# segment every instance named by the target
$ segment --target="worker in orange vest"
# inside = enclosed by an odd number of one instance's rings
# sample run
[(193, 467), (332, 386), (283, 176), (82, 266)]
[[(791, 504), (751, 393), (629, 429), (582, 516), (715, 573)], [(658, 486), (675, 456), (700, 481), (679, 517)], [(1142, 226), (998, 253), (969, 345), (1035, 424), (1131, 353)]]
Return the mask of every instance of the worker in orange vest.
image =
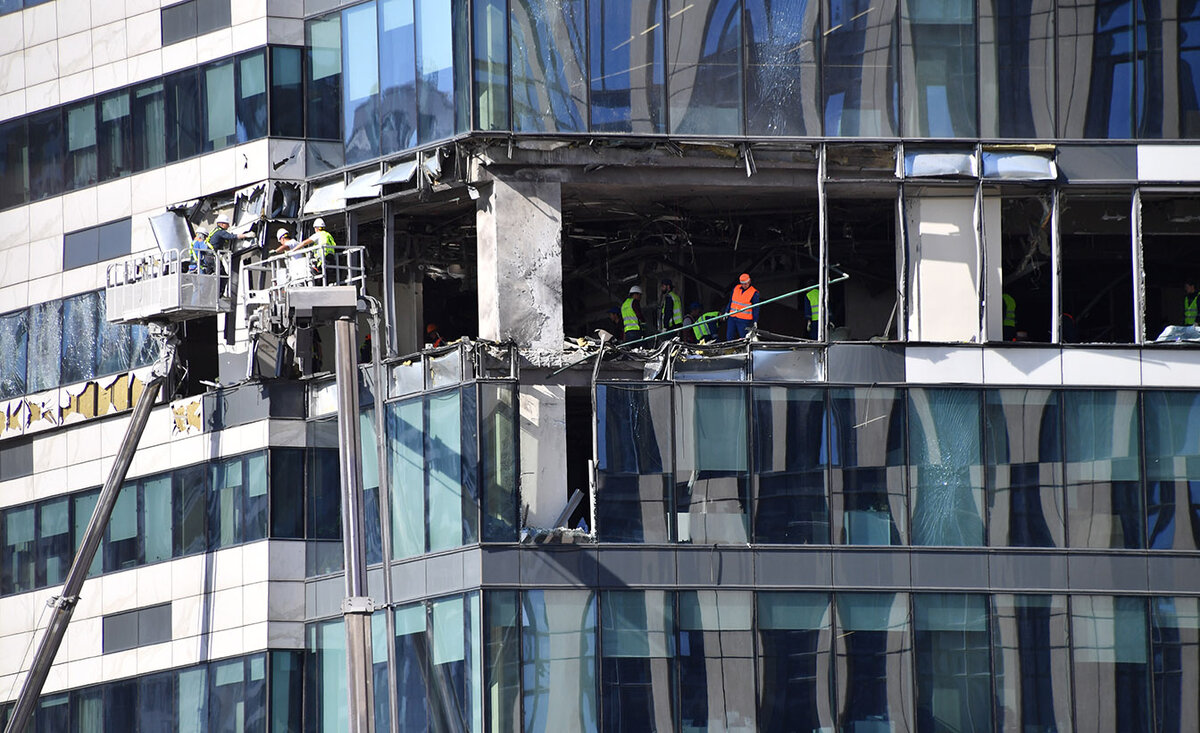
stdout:
[(749, 328), (757, 324), (759, 295), (757, 290), (751, 285), (751, 276), (744, 272), (739, 279), (739, 284), (734, 287), (728, 309), (729, 314), (727, 320), (726, 340), (732, 340), (745, 337)]

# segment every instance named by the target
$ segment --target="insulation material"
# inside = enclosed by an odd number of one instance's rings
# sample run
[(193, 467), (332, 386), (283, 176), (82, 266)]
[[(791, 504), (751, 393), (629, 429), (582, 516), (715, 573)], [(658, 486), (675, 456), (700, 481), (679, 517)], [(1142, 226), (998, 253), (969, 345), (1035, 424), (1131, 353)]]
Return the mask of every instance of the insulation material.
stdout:
[(979, 303), (977, 291), (979, 260), (975, 234), (973, 197), (908, 197), (905, 202), (908, 232), (909, 280), (912, 284), (909, 301), (908, 339), (914, 341), (975, 342), (979, 334)]

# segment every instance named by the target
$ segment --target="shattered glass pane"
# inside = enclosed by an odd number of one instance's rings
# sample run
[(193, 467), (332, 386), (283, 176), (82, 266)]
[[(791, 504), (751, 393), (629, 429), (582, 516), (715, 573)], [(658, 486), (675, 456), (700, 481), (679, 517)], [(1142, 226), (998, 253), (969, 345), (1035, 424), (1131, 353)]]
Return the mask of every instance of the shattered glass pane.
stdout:
[(0, 398), (7, 398), (21, 395), (26, 392), (26, 365), (28, 325), (28, 311), (23, 310), (0, 318), (0, 344), (10, 345), (0, 349)]
[(587, 79), (584, 72), (586, 56), (585, 3), (581, 0), (514, 0), (510, 6), (511, 33), (512, 107), (513, 129), (518, 132), (583, 132), (586, 128)]
[(96, 293), (88, 293), (63, 300), (63, 324), (62, 363), (61, 378), (64, 383), (80, 382), (94, 377), (96, 373), (96, 357), (99, 350), (99, 299)]
[(751, 135), (792, 136), (820, 134), (820, 119), (816, 106), (818, 82), (816, 60), (819, 38), (817, 0), (746, 0), (747, 38), (747, 133)]
[(980, 392), (973, 390), (949, 389), (914, 389), (909, 391), (909, 453), (912, 501), (912, 543), (916, 545), (943, 545), (974, 546), (983, 545), (983, 487)]
[(60, 354), (62, 330), (62, 302), (58, 300), (32, 305), (29, 311), (28, 365), (27, 369), (28, 391), (35, 392), (56, 388), (60, 383)]

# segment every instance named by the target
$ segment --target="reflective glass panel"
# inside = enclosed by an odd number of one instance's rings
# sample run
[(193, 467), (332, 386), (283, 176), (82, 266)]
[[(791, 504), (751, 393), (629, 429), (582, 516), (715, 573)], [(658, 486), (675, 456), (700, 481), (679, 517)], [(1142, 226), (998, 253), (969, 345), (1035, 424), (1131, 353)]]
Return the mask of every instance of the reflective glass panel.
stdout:
[(424, 143), (451, 137), (455, 130), (453, 19), (451, 3), (446, 0), (415, 0), (416, 42), (417, 124), (417, 143)]
[(669, 131), (673, 134), (737, 135), (742, 133), (742, 3), (738, 0), (667, 0), (668, 34), (668, 67)]
[(1195, 138), (1200, 137), (1200, 2), (1188, 0), (1178, 5), (1179, 16), (1177, 41), (1178, 45), (1178, 119), (1176, 128), (1172, 128), (1169, 121), (1164, 133), (1164, 137)]
[(37, 528), (38, 540), (37, 563), (37, 587), (60, 584), (65, 580), (66, 572), (73, 557), (70, 516), (70, 499), (65, 497), (40, 502), (37, 506)]
[(508, 27), (506, 13), (507, 0), (476, 0), (473, 4), (474, 56), (475, 128), (486, 131), (508, 129)]
[(96, 104), (93, 99), (65, 108), (67, 145), (66, 166), (65, 172), (67, 189), (76, 189), (94, 185), (97, 181), (97, 127)]
[(677, 658), (680, 694), (679, 713), (682, 730), (756, 730), (756, 702), (754, 688), (754, 640), (752, 630), (753, 594), (745, 591), (697, 591), (679, 591), (678, 627), (679, 631)]
[(974, 390), (952, 389), (914, 389), (909, 391), (909, 452), (912, 501), (912, 544), (917, 545), (963, 545), (974, 546), (983, 544), (983, 483), (981, 427), (981, 394)]
[(754, 537), (756, 542), (795, 544), (829, 544), (830, 538), (826, 481), (828, 462), (828, 440), (824, 390), (808, 388), (756, 387), (753, 391), (754, 469), (755, 504)]
[(896, 0), (828, 0), (823, 51), (824, 55), (824, 133), (828, 136), (861, 137), (889, 137), (896, 135), (898, 110), (897, 47), (895, 35)]
[[(77, 494), (72, 497), (73, 509), (73, 534), (74, 548), (76, 553), (81, 545), (83, 535), (90, 521), (98, 499), (98, 490)], [(88, 577), (94, 577), (102, 572), (103, 560), (103, 551), (98, 551), (88, 571)]]
[(425, 508), (423, 443), (423, 404), (420, 398), (387, 405), (387, 434), (389, 453), (391, 484), (391, 502), (390, 507), (393, 559), (401, 559), (422, 554), (425, 550), (424, 522)]
[(615, 731), (651, 730), (668, 731), (673, 729), (674, 672), (672, 662), (675, 652), (674, 595), (663, 591), (605, 591), (601, 596), (602, 643), (601, 650), (601, 714), (604, 729)]
[(431, 691), (430, 708), (432, 715), (432, 731), (470, 731), (473, 719), (473, 699), (483, 691), (472, 687), (473, 673), (478, 661), (472, 654), (473, 629), (468, 624), (468, 599), (460, 596), (430, 602), (428, 612), (431, 641), (430, 667)]
[(28, 141), (30, 202), (61, 194), (65, 189), (64, 182), (65, 136), (63, 126), (62, 109), (54, 109), (49, 111), (30, 116), (28, 120)]
[(237, 58), (237, 142), (244, 142), (265, 136), (267, 132), (267, 98), (266, 55), (265, 51), (257, 51)]
[(216, 461), (210, 468), (209, 513), (209, 534), (211, 542), (211, 550), (234, 545), (242, 542), (244, 476), (242, 459), (238, 458)]
[(429, 551), (436, 551), (462, 545), (464, 541), (463, 524), (463, 478), (461, 426), (462, 422), (460, 392), (455, 390), (427, 398), (427, 425), (424, 448), (424, 466), (428, 487), (428, 511)]
[(585, 4), (582, 0), (510, 0), (510, 45), (512, 100), (512, 124), (514, 132), (582, 132), (586, 130), (587, 108)]
[(662, 0), (594, 0), (590, 5), (589, 31), (591, 48), (590, 60), (591, 130), (607, 132), (661, 133), (665, 130), (663, 18)]
[(347, 676), (346, 647), (346, 635), (344, 623), (341, 619), (307, 625), (307, 653), (305, 669), (305, 717), (308, 725), (325, 732), (349, 730), (346, 702)]
[(483, 504), (483, 541), (513, 541), (517, 538), (519, 502), (517, 488), (517, 438), (516, 391), (512, 385), (480, 384), (480, 453), (479, 460), (482, 485), (480, 491)]
[(676, 389), (676, 449), (675, 500), (678, 541), (698, 544), (745, 543), (749, 540), (748, 491), (749, 486), (748, 397), (746, 388), (709, 385), (678, 385)]
[(154, 82), (134, 88), (131, 101), (132, 105), (132, 172), (138, 172), (163, 166), (166, 162), (166, 108), (163, 82)]
[(140, 564), (140, 554), (138, 544), (139, 527), (138, 508), (138, 492), (136, 483), (128, 483), (122, 486), (112, 510), (107, 529), (107, 534), (103, 552), (105, 572), (112, 572), (135, 566)]
[(98, 151), (98, 181), (104, 181), (114, 179), (128, 174), (132, 171), (133, 160), (132, 141), (133, 123), (130, 91), (122, 91), (101, 98), (99, 102), (99, 119), (97, 131)]
[(980, 594), (914, 594), (914, 644), (916, 659), (916, 714), (918, 728), (922, 730), (946, 729), (955, 731), (985, 733), (991, 730), (991, 678), (987, 596)]
[[(205, 467), (201, 465), (174, 471), (172, 475), (174, 497), (175, 555), (181, 556), (204, 551), (209, 547), (206, 520), (207, 516), (206, 497), (208, 488)], [(296, 502), (299, 513), (303, 512), (302, 502)], [(285, 504), (282, 496), (279, 504)]]
[(1136, 137), (1146, 139), (1164, 138), (1164, 124), (1173, 125), (1177, 100), (1177, 84), (1168, 78), (1175, 74), (1177, 49), (1171, 48), (1169, 53), (1164, 53), (1164, 44), (1174, 37), (1177, 30), (1175, 4), (1164, 5), (1153, 0), (1135, 1), (1136, 24), (1134, 36), (1136, 40), (1136, 77), (1134, 94)]
[(873, 593), (843, 593), (836, 597), (838, 632), (835, 640), (837, 696), (840, 724), (843, 730), (870, 730), (913, 731), (912, 642), (910, 638), (907, 594)]
[(63, 333), (61, 379), (63, 383), (72, 383), (90, 379), (96, 375), (96, 363), (99, 350), (99, 322), (102, 316), (100, 311), (98, 294), (94, 292), (65, 299), (62, 303), (63, 312)]
[(980, 52), (979, 65), (981, 96), (980, 133), (985, 137), (1018, 138), (1050, 138), (1055, 136), (1055, 114), (1054, 93), (1055, 75), (1054, 54), (1055, 8), (1053, 0), (980, 0), (979, 11)]
[(1073, 596), (1071, 600), (1071, 634), (1074, 681), (1076, 729), (1106, 733), (1137, 733), (1151, 729), (1150, 670), (1148, 654), (1146, 599), (1137, 597)]
[(1185, 597), (1161, 597), (1151, 599), (1151, 637), (1153, 668), (1154, 711), (1157, 729), (1163, 731), (1182, 731), (1197, 720), (1200, 713), (1200, 695), (1195, 694), (1200, 688), (1200, 599)]
[(26, 377), (28, 392), (38, 392), (57, 387), (60, 383), (60, 358), (62, 342), (62, 301), (50, 301), (31, 306), (29, 310), (28, 334), (27, 369)]
[(343, 120), (342, 126), (346, 163), (351, 164), (376, 157), (380, 154), (379, 137), (379, 65), (376, 8), (374, 2), (368, 2), (343, 10), (342, 31), (343, 76), (342, 99)]
[(380, 146), (382, 155), (416, 146), (417, 122), (417, 103), (414, 13), (412, 0), (379, 0), (379, 26), (380, 38), (379, 51), (380, 99), (381, 119)]
[(834, 700), (831, 614), (829, 596), (823, 593), (761, 592), (757, 594), (758, 668), (758, 730), (766, 733), (792, 731), (834, 730)]
[(0, 210), (25, 203), (29, 197), (29, 153), (26, 122), (23, 118), (0, 124)]
[[(202, 100), (200, 87), (201, 81), (198, 69), (191, 69), (166, 77), (164, 84), (166, 104), (167, 163), (189, 158), (203, 152), (206, 142), (205, 131), (206, 123), (214, 121), (206, 118), (201, 107)], [(222, 85), (218, 79), (211, 84), (205, 83), (206, 94), (215, 94), (218, 107), (224, 104)], [(230, 116), (232, 113), (232, 78), (230, 76), (227, 91)], [(215, 120), (221, 121), (219, 113)]]
[(1069, 657), (1067, 604), (1065, 596), (996, 594), (992, 596), (992, 646), (995, 687), (995, 712), (997, 729), (1002, 731), (1071, 730), (1070, 689), (1071, 662)]
[(535, 590), (522, 592), (522, 690), (525, 731), (576, 731), (586, 733), (597, 730), (596, 629), (596, 604), (593, 592), (572, 590)]
[(597, 469), (596, 533), (603, 542), (665, 542), (670, 540), (669, 512), (672, 459), (671, 412), (671, 388), (666, 385), (631, 385), (601, 384), (596, 387), (598, 460)]
[(905, 541), (907, 522), (905, 462), (905, 394), (895, 388), (830, 389), (830, 437), (831, 495), (833, 499), (835, 542), (856, 545), (898, 545)]
[(975, 4), (973, 0), (904, 0), (902, 7), (902, 72), (905, 83), (902, 135), (916, 137), (974, 137), (976, 133), (976, 51)]
[(428, 676), (429, 654), (426, 611), (423, 602), (400, 607), (395, 610), (395, 651), (397, 686), (399, 708), (398, 715), (400, 731), (429, 730), (429, 710), (425, 681)]
[(746, 98), (747, 135), (785, 136), (820, 135), (820, 123), (817, 61), (820, 45), (818, 12), (820, 5), (819, 0), (744, 0), (746, 9)]
[(1048, 390), (1014, 390), (989, 390), (986, 395), (985, 437), (987, 466), (986, 477), (988, 502), (989, 544), (993, 546), (1036, 547), (1060, 547), (1064, 545), (1064, 523), (1061, 419), (1058, 394)]
[(205, 112), (204, 151), (218, 150), (237, 143), (237, 101), (235, 97), (235, 67), (232, 59), (207, 66), (203, 70)]
[(335, 13), (329, 16), (308, 22), (306, 26), (306, 48), (308, 55), (306, 70), (306, 126), (305, 137), (324, 140), (341, 140), (341, 91), (342, 81), (341, 16)]
[(521, 647), (518, 592), (498, 591), (486, 591), (484, 599), (484, 642), (486, 649), (485, 675), (487, 712), (490, 733), (514, 733), (522, 728), (521, 704), (522, 700), (520, 652)]
[(302, 137), (304, 133), (304, 109), (302, 63), (301, 50), (297, 48), (273, 46), (270, 49), (271, 58), (270, 67), (271, 80), (270, 99), (270, 133), (272, 137)]
[(1135, 67), (1134, 0), (1059, 0), (1058, 5), (1058, 53), (1063, 62), (1058, 65), (1058, 106), (1062, 137), (1071, 138), (1120, 139), (1133, 137), (1134, 102), (1137, 71)]
[(1144, 394), (1147, 536), (1148, 546), (1153, 549), (1200, 550), (1200, 433), (1200, 394), (1189, 392), (1163, 392), (1149, 391)]
[(1138, 394), (1132, 391), (1068, 391), (1063, 393), (1065, 421), (1065, 447), (1068, 520), (1068, 543), (1074, 547), (1137, 549), (1143, 546), (1144, 517), (1141, 499), (1139, 448), (1140, 444)]
[(142, 563), (152, 563), (170, 559), (173, 554), (173, 538), (172, 527), (174, 514), (172, 504), (173, 495), (171, 474), (163, 475), (141, 481), (141, 519), (144, 530), (144, 549)]
[(3, 545), (0, 549), (0, 561), (4, 565), (0, 570), (0, 594), (6, 595), (30, 590), (35, 587), (36, 547), (36, 519), (34, 506), (30, 505), (25, 507), (9, 509), (3, 512)]
[(29, 311), (23, 310), (0, 317), (0, 343), (8, 344), (10, 348), (0, 349), (0, 398), (7, 398), (26, 394), (26, 360), (28, 348), (28, 327)]

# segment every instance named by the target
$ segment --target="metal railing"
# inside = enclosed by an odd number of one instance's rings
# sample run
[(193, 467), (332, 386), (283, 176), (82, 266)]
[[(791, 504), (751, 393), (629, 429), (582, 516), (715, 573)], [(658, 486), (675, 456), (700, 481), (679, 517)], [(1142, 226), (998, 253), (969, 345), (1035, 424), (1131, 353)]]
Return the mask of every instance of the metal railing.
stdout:
[(230, 305), (226, 294), (230, 269), (230, 255), (226, 252), (200, 251), (195, 262), (188, 251), (167, 250), (149, 252), (131, 256), (106, 267), (106, 297), (107, 317), (109, 321), (129, 323), (150, 320), (181, 320), (228, 310)]
[(333, 254), (326, 256), (321, 244), (274, 255), (257, 263), (245, 265), (242, 270), (246, 279), (242, 291), (246, 293), (248, 302), (266, 302), (280, 299), (288, 287), (320, 287), (328, 285), (352, 285), (360, 287), (365, 280), (365, 248), (361, 246), (336, 246)]

